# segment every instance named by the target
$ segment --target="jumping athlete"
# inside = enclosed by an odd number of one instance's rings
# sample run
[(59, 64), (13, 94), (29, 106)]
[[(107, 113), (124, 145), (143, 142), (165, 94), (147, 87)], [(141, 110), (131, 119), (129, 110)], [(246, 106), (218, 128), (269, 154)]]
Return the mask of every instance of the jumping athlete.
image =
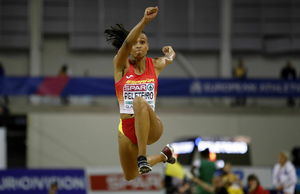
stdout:
[(158, 140), (162, 134), (163, 130), (163, 126), (161, 121), (154, 111), (157, 92), (158, 82), (157, 78), (161, 72), (167, 65), (172, 63), (175, 57), (175, 53), (171, 46), (165, 46), (162, 50), (164, 56), (154, 59), (146, 57), (149, 47), (147, 35), (143, 31), (144, 27), (158, 15), (158, 7), (149, 7), (145, 9), (143, 18), (140, 21), (130, 32), (126, 31), (123, 26), (118, 24), (114, 27), (105, 30), (107, 40), (117, 49), (117, 53), (113, 59), (115, 87), (120, 109), (120, 117), (119, 132), (118, 136), (120, 161), (126, 180), (132, 180), (140, 174), (148, 173), (152, 166), (160, 162), (164, 162), (175, 163), (175, 159), (173, 156), (173, 149), (168, 145), (164, 147), (160, 154), (151, 156), (147, 156), (147, 150), (146, 146), (152, 144)]

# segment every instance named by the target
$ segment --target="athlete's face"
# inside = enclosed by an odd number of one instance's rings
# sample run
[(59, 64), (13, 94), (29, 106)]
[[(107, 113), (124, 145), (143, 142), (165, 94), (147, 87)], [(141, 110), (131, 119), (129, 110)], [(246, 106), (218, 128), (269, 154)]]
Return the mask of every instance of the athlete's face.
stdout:
[(136, 59), (140, 59), (146, 56), (149, 48), (147, 36), (143, 33), (141, 33), (137, 40), (132, 47), (131, 53), (130, 53), (132, 57)]

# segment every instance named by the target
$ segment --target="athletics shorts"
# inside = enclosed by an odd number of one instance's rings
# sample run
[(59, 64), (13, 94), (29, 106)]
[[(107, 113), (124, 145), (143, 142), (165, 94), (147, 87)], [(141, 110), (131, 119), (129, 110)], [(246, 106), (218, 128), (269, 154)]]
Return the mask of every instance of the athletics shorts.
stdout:
[(133, 144), (137, 144), (137, 138), (135, 132), (135, 119), (133, 118), (129, 118), (127, 119), (120, 119), (119, 127), (118, 127), (120, 132), (127, 137), (128, 137)]

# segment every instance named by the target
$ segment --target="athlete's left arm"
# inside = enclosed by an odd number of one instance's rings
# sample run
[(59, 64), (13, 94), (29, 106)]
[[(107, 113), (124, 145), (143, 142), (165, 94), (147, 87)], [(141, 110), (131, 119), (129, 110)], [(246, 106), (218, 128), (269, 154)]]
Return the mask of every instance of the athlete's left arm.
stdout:
[(154, 59), (154, 64), (157, 77), (167, 65), (172, 63), (174, 61), (176, 54), (172, 47), (170, 46), (166, 46), (162, 48), (162, 52), (164, 53), (164, 56)]

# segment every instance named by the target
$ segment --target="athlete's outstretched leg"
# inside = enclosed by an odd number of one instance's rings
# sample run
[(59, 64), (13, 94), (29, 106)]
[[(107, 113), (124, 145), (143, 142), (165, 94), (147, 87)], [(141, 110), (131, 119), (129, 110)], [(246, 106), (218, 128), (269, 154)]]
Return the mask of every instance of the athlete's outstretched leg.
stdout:
[(147, 159), (150, 165), (153, 166), (158, 163), (163, 162), (167, 162), (173, 164), (177, 161), (176, 160), (173, 156), (174, 151), (172, 147), (169, 144), (165, 146), (162, 150), (160, 154), (147, 157)]
[(161, 162), (165, 162), (165, 158), (164, 155), (160, 154), (156, 155), (148, 156), (147, 159), (151, 167), (152, 166), (153, 166)]

